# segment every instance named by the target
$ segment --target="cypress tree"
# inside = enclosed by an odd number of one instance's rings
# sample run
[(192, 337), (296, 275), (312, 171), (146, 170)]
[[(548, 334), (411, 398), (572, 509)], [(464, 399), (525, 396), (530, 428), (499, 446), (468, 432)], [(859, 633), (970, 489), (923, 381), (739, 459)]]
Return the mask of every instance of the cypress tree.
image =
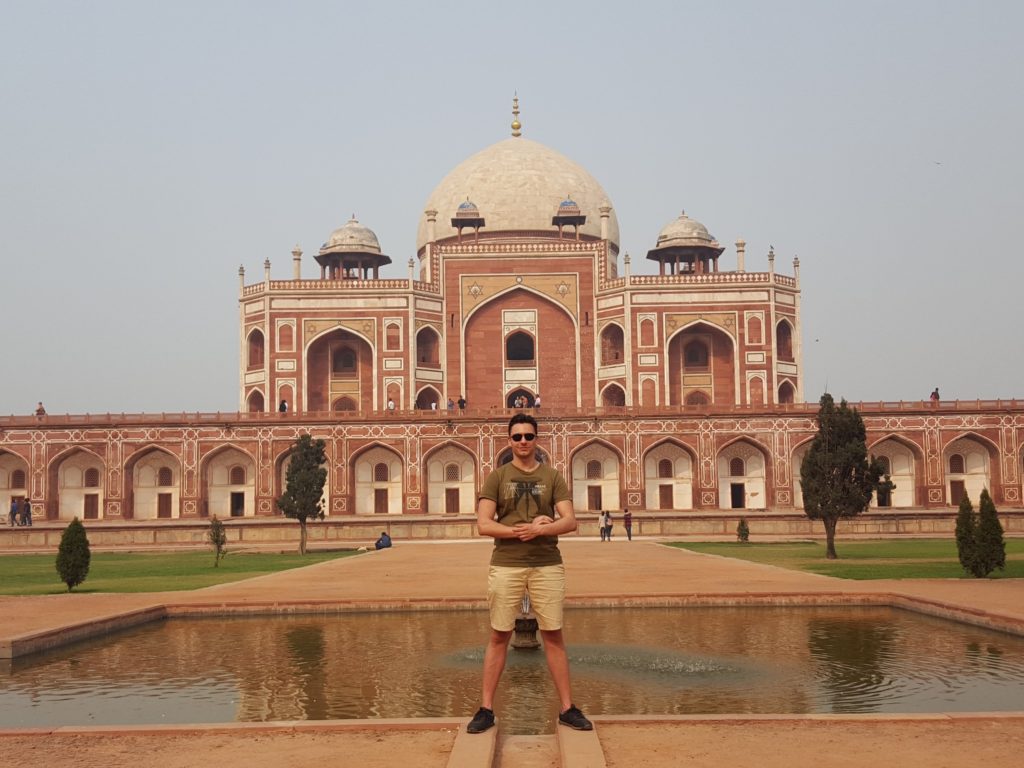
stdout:
[(976, 563), (975, 576), (980, 577), (988, 576), (995, 569), (1005, 569), (1005, 543), (1003, 535), (1003, 529), (999, 520), (995, 506), (987, 489), (982, 489), (979, 505), (979, 516), (976, 531)]
[(62, 582), (66, 584), (69, 592), (86, 579), (89, 570), (91, 555), (88, 539), (84, 527), (76, 516), (63, 532), (59, 546), (56, 562), (56, 569)]
[(826, 532), (826, 558), (836, 559), (835, 538), (837, 524), (840, 519), (856, 516), (866, 510), (878, 485), (883, 469), (878, 461), (868, 457), (866, 445), (866, 430), (860, 414), (843, 400), (837, 408), (831, 395), (826, 393), (821, 397), (818, 415), (818, 431), (801, 465), (801, 481), (805, 513), (809, 519), (822, 521)]
[(966, 492), (960, 500), (956, 523), (955, 534), (959, 561), (965, 571), (973, 574), (976, 557), (976, 536), (977, 522), (970, 499)]
[(323, 466), (326, 462), (325, 441), (321, 439), (314, 440), (309, 434), (301, 434), (295, 442), (291, 459), (286, 474), (286, 487), (283, 496), (277, 499), (277, 505), (287, 518), (296, 519), (300, 525), (300, 554), (306, 554), (307, 531), (306, 527), (307, 519), (323, 519), (322, 496), (328, 472)]

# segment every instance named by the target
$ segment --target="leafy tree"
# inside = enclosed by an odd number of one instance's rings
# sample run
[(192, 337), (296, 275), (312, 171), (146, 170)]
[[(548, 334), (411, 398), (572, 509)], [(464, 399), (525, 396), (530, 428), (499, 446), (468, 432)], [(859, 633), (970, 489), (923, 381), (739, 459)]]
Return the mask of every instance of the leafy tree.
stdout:
[(978, 524), (976, 530), (975, 561), (974, 575), (979, 578), (987, 576), (995, 569), (1005, 569), (1005, 543), (1003, 535), (1003, 529), (999, 520), (995, 506), (987, 489), (983, 489), (980, 496)]
[(955, 534), (959, 561), (966, 572), (973, 573), (976, 559), (977, 520), (970, 500), (966, 492), (960, 500), (956, 521)]
[(56, 560), (56, 569), (62, 582), (66, 584), (69, 592), (86, 579), (90, 566), (91, 554), (88, 540), (85, 529), (76, 516), (69, 525), (63, 531)]
[(306, 526), (308, 518), (323, 519), (322, 498), (327, 472), (323, 466), (327, 460), (324, 441), (320, 439), (315, 440), (308, 434), (301, 434), (294, 444), (290, 463), (286, 475), (286, 489), (284, 495), (277, 500), (277, 506), (286, 517), (298, 520), (300, 525), (300, 554), (306, 554), (307, 531)]
[(837, 409), (831, 394), (825, 393), (821, 398), (817, 419), (818, 431), (802, 463), (801, 478), (805, 514), (812, 520), (821, 520), (826, 528), (827, 559), (836, 559), (835, 536), (837, 524), (840, 519), (856, 516), (867, 509), (873, 493), (877, 490), (882, 472), (881, 464), (873, 459), (869, 460), (866, 445), (866, 431), (860, 414), (843, 400)]
[(219, 561), (225, 554), (225, 549), (227, 540), (226, 533), (223, 523), (214, 515), (211, 519), (207, 535), (209, 541), (215, 550), (215, 567), (219, 567)]

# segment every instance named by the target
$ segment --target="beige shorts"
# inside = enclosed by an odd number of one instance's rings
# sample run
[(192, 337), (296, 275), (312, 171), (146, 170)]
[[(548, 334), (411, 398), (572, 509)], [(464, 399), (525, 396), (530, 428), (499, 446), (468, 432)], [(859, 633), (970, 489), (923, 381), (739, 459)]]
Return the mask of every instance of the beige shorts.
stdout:
[(529, 592), (532, 611), (537, 618), (539, 629), (547, 631), (562, 629), (563, 606), (565, 591), (565, 573), (563, 564), (546, 566), (526, 567), (490, 566), (488, 582), (488, 602), (492, 629), (500, 631), (514, 630), (516, 618), (520, 615), (523, 595)]

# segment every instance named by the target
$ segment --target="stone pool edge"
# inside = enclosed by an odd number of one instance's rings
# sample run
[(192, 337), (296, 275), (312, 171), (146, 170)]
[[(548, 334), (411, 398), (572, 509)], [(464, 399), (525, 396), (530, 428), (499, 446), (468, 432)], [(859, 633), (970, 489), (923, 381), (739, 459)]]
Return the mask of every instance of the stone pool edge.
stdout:
[[(169, 618), (196, 618), (218, 616), (321, 615), (348, 613), (380, 612), (484, 610), (487, 602), (474, 598), (445, 598), (441, 599), (405, 599), (185, 602), (168, 602), (101, 616), (57, 627), (0, 639), (0, 659), (12, 659), (62, 647), (80, 641), (101, 637), (144, 624)], [(815, 607), (858, 606), (895, 608), (1024, 637), (1024, 619), (928, 598), (897, 593), (801, 592), (757, 593), (737, 592), (710, 594), (686, 593), (647, 594), (642, 596), (615, 594), (568, 598), (565, 605), (570, 608), (679, 607)]]

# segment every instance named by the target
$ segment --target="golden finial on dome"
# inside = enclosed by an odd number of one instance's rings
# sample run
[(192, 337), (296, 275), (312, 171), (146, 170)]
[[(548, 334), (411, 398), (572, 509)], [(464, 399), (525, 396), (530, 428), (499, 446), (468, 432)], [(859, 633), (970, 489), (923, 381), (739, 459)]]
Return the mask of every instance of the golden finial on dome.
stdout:
[(518, 118), (519, 114), (519, 110), (517, 92), (516, 92), (513, 99), (513, 110), (512, 110), (514, 118), (511, 124), (513, 138), (521, 136), (521, 124)]

